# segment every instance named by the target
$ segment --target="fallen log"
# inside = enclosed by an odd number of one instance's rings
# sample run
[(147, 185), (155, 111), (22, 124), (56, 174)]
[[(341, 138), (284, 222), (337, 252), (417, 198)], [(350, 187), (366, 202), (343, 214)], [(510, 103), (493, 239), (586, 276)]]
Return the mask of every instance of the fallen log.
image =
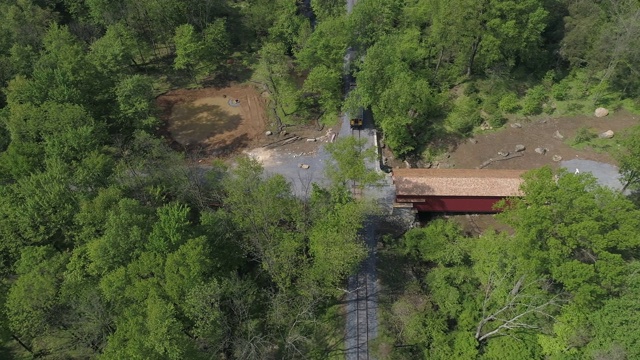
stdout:
[(492, 158), (484, 162), (479, 166), (478, 165), (477, 169), (481, 169), (489, 165), (494, 162), (507, 160), (518, 157), (524, 156), (524, 153), (520, 152), (509, 155), (508, 157)]
[[(292, 135), (292, 136), (282, 139), (272, 142), (263, 146), (263, 148), (273, 147), (283, 145), (287, 142), (286, 141), (297, 137), (296, 135)], [(278, 144), (278, 143), (283, 142), (283, 144)], [(278, 145), (276, 145), (277, 143)]]

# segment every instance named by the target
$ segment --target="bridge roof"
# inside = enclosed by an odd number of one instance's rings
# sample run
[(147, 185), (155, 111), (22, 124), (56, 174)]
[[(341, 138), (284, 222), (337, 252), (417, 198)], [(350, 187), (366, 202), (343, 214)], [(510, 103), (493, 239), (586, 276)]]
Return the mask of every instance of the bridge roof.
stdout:
[(519, 189), (523, 181), (522, 175), (527, 170), (502, 170), (480, 169), (393, 169), (393, 177), (396, 188), (396, 196), (408, 197), (433, 196), (460, 196), (483, 197), (499, 197), (522, 196), (523, 192)]

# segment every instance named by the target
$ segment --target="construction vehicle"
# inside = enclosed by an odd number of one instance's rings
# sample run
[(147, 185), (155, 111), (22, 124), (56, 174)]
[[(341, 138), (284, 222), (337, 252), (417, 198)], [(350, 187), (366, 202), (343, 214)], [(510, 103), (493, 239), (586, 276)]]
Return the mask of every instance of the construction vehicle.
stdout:
[(362, 130), (363, 126), (363, 108), (359, 108), (356, 114), (350, 118), (350, 126), (352, 130)]

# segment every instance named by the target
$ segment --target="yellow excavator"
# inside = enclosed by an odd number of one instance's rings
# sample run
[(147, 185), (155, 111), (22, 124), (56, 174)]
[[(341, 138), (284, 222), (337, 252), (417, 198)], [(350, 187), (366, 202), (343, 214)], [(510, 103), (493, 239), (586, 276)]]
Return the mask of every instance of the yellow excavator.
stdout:
[(364, 109), (360, 108), (355, 116), (351, 117), (350, 121), (350, 125), (351, 129), (356, 130), (361, 130), (363, 127), (363, 110)]

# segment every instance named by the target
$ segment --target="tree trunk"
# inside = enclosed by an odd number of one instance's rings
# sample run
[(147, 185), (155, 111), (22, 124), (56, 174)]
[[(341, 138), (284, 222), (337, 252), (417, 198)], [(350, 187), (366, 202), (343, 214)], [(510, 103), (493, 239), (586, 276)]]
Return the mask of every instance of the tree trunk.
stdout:
[(469, 58), (467, 67), (467, 71), (466, 73), (467, 77), (471, 76), (474, 63), (479, 47), (482, 38), (479, 34), (472, 44), (471, 50), (471, 54)]
[(12, 334), (11, 337), (16, 341), (26, 350), (30, 353), (33, 354), (31, 347), (30, 347), (21, 341), (16, 335)]
[(443, 57), (443, 53), (444, 49), (443, 47), (440, 51), (440, 52), (437, 63), (435, 69), (434, 74), (434, 78), (436, 77)]

